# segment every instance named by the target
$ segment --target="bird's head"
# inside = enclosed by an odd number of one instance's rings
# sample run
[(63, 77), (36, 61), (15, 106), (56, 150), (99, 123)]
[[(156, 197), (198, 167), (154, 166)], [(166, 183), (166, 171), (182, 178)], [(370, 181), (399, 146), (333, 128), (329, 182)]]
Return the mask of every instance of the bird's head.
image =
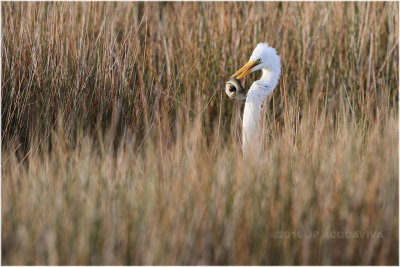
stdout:
[(248, 63), (247, 63), (232, 75), (230, 80), (227, 83), (225, 89), (226, 93), (230, 98), (238, 100), (242, 100), (246, 99), (247, 94), (241, 84), (240, 80), (249, 74), (258, 70), (264, 69), (269, 71), (276, 75), (279, 79), (280, 71), (280, 58), (277, 53), (275, 49), (271, 47), (266, 43), (259, 43), (254, 50), (252, 54)]

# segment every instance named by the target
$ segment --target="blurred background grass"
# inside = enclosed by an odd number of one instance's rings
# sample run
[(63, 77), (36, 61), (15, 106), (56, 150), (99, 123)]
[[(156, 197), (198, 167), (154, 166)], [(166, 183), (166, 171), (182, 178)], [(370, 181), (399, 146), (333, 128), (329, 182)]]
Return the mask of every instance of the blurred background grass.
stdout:
[[(399, 84), (398, 3), (227, 3), (1, 3), (2, 15), (2, 264), (398, 264), (398, 88)], [(263, 157), (250, 161), (242, 158), (240, 148), (241, 112), (244, 104), (230, 101), (222, 90), (228, 77), (248, 60), (252, 50), (258, 42), (267, 42), (277, 49), (282, 61), (282, 75), (278, 86), (265, 103), (263, 114)], [(350, 238), (325, 238), (322, 233), (341, 232), (381, 233), (376, 237)], [(278, 232), (320, 233), (312, 238), (293, 236), (279, 237)], [(256, 72), (245, 79), (246, 88), (259, 76)]]

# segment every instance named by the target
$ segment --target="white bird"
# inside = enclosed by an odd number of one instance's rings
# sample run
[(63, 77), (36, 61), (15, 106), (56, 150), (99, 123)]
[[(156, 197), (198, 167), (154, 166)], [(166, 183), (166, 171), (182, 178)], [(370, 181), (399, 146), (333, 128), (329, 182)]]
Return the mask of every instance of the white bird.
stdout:
[[(238, 100), (246, 100), (243, 114), (242, 137), (242, 150), (244, 154), (255, 154), (261, 152), (261, 116), (262, 106), (265, 99), (274, 90), (278, 83), (281, 72), (281, 67), (280, 58), (275, 49), (271, 47), (266, 43), (259, 43), (254, 50), (250, 58), (249, 62), (232, 75), (225, 88), (226, 93), (230, 98)], [(248, 74), (262, 69), (262, 74), (261, 78), (252, 84), (247, 94), (241, 85), (240, 80)]]

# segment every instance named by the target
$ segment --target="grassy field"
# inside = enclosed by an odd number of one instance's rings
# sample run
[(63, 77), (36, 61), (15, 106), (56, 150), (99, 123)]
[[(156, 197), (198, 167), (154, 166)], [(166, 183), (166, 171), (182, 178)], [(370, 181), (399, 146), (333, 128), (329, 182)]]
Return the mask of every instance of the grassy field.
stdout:
[[(1, 54), (1, 123), (2, 147), (1, 152), (2, 264), (317, 264), (398, 264), (398, 174), (399, 14), (398, 3), (67, 3), (2, 3)], [(257, 42), (267, 42), (278, 50), (282, 63), (282, 74), (278, 86), (265, 102), (263, 112), (263, 151), (261, 159), (242, 158), (240, 146), (242, 103), (232, 101), (224, 94), (224, 84), (231, 74), (246, 62)], [(261, 74), (255, 73), (245, 79), (246, 88)]]

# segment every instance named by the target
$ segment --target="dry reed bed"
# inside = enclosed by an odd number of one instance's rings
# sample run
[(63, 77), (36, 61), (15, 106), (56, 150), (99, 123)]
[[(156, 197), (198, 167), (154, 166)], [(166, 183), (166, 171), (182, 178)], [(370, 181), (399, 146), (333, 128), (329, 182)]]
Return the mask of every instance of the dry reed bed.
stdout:
[[(398, 6), (394, 3), (48, 3), (2, 3), (2, 246), (3, 264), (245, 264), (396, 264), (398, 259)], [(264, 106), (263, 156), (259, 159), (247, 160), (240, 155), (240, 116), (242, 105), (229, 101), (221, 90), (227, 77), (247, 60), (255, 44), (266, 40), (279, 51), (283, 62), (280, 84)], [(377, 237), (328, 238), (323, 234), (337, 231), (379, 233)], [(279, 237), (279, 231), (319, 234), (311, 238), (295, 236)], [(250, 74), (247, 85), (257, 77)]]

